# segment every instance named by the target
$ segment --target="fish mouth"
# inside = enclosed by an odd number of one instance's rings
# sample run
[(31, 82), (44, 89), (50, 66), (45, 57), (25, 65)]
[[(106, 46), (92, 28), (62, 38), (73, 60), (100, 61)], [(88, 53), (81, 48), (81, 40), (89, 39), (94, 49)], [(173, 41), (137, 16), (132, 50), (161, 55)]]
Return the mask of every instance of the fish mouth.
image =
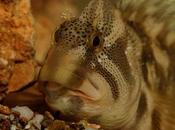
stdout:
[(72, 96), (76, 96), (88, 101), (96, 101), (100, 99), (101, 97), (101, 95), (97, 88), (97, 87), (94, 82), (95, 81), (93, 81), (88, 78), (87, 78), (83, 80), (81, 85), (79, 86), (70, 86), (68, 87), (56, 82), (47, 82), (47, 85), (45, 85), (44, 90), (45, 93), (48, 97), (53, 98), (58, 98), (65, 95)]
[(87, 66), (84, 62), (77, 54), (68, 52), (69, 53), (66, 53), (61, 50), (55, 49), (57, 48), (52, 48), (45, 63), (40, 72), (39, 80), (42, 82), (47, 82), (46, 86), (44, 91), (46, 94), (46, 96), (55, 98), (63, 96), (70, 95), (78, 96), (84, 99), (99, 100), (101, 96), (100, 93), (97, 88), (99, 88), (95, 84), (97, 76), (93, 76), (93, 80), (92, 77), (91, 79), (93, 71), (90, 71)]
[(71, 95), (74, 96), (81, 97), (83, 99), (91, 101), (95, 101), (96, 100), (92, 97), (91, 97), (84, 92), (79, 90), (72, 90), (70, 89), (68, 90)]

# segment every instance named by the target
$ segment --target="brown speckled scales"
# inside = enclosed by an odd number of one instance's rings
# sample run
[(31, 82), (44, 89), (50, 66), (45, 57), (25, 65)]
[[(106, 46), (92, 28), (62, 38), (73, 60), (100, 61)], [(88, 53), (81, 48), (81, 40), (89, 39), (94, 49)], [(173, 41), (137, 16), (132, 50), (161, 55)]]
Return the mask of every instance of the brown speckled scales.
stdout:
[[(175, 130), (175, 104), (175, 32), (175, 0), (96, 0), (92, 0), (82, 13), (80, 17), (75, 19), (64, 22), (55, 33), (55, 39), (56, 43), (53, 47), (52, 51), (41, 72), (40, 80), (45, 81), (54, 81), (68, 88), (80, 80), (85, 80), (87, 74), (96, 73), (97, 83), (101, 77), (105, 80), (104, 82), (109, 85), (108, 89), (106, 91), (110, 89), (112, 99), (104, 96), (100, 102), (96, 102), (89, 105), (85, 101), (78, 98), (74, 98), (70, 100), (68, 96), (58, 95), (58, 93), (48, 93), (47, 102), (52, 108), (61, 110), (65, 114), (75, 116), (83, 117), (93, 122), (101, 124), (106, 130)], [(63, 62), (63, 59), (71, 59), (71, 65), (76, 61), (78, 61), (78, 65), (69, 66)], [(66, 68), (71, 72), (66, 80), (60, 73), (67, 72)], [(98, 86), (96, 87), (99, 89), (104, 85)], [(92, 112), (96, 110), (97, 115)], [(79, 58), (73, 58), (73, 56), (77, 57)], [(75, 85), (78, 86), (82, 83)], [(95, 107), (96, 105), (101, 107)], [(78, 115), (74, 114), (78, 112)]]

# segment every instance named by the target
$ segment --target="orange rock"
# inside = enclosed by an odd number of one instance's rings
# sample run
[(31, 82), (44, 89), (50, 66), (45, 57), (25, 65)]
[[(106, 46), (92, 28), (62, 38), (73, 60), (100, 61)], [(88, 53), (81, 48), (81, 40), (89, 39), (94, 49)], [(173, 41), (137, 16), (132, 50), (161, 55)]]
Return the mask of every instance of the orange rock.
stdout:
[(28, 61), (23, 63), (15, 64), (13, 73), (10, 79), (7, 93), (16, 91), (24, 87), (35, 79), (35, 71), (34, 62), (31, 60)]
[(0, 90), (7, 90), (3, 88), (7, 87), (8, 93), (11, 92), (18, 90), (33, 81), (35, 76), (35, 68), (36, 66), (34, 58), (33, 39), (34, 30), (33, 25), (34, 22), (33, 17), (31, 14), (30, 1), (28, 0), (2, 0), (4, 1), (0, 1)]
[(6, 114), (7, 115), (11, 113), (11, 110), (6, 106), (4, 106), (0, 104), (0, 113), (2, 114)]

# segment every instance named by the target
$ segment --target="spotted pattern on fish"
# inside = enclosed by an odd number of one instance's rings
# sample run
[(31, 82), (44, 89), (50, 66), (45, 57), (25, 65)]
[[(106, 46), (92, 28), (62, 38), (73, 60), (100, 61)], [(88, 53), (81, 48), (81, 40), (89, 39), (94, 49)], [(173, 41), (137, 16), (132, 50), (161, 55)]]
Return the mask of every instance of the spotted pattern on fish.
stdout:
[[(94, 123), (100, 123), (105, 130), (171, 130), (175, 129), (175, 114), (173, 111), (175, 107), (174, 103), (175, 91), (175, 7), (175, 0), (111, 0), (91, 0), (88, 6), (83, 10), (81, 15), (77, 18), (68, 20), (59, 26), (55, 33), (54, 37), (55, 43), (51, 49), (59, 56), (53, 56), (49, 58), (41, 71), (40, 81), (52, 81), (60, 83), (60, 82), (64, 85), (70, 81), (74, 81), (66, 87), (74, 86), (73, 82), (81, 80), (82, 83), (86, 77), (86, 74), (96, 74), (96, 82), (98, 82), (102, 77), (107, 88), (101, 92), (106, 94), (101, 100), (94, 102), (82, 103), (81, 109), (78, 109), (81, 117), (91, 120), (92, 118)], [(68, 55), (71, 60), (72, 69), (68, 64), (64, 64), (67, 68), (71, 68), (65, 77), (58, 73), (60, 71), (62, 72), (56, 64), (58, 62), (60, 62), (59, 66), (66, 72), (68, 71), (62, 65), (63, 57), (67, 59)], [(62, 100), (60, 96), (60, 101), (66, 101), (62, 104), (57, 102), (52, 104), (52, 105), (62, 109), (66, 107), (67, 99)], [(75, 111), (76, 106), (72, 106), (72, 108), (66, 108), (66, 110)], [(82, 110), (83, 108), (93, 113), (89, 114)], [(81, 74), (77, 74), (76, 71), (84, 73), (81, 78)], [(53, 61), (56, 62), (54, 67), (54, 63), (52, 65), (48, 64)], [(78, 80), (72, 80), (77, 76), (79, 76)], [(100, 90), (103, 85), (96, 87)], [(111, 93), (113, 99), (109, 98)], [(77, 88), (82, 86), (80, 84)], [(93, 117), (98, 117), (97, 119), (93, 118)]]

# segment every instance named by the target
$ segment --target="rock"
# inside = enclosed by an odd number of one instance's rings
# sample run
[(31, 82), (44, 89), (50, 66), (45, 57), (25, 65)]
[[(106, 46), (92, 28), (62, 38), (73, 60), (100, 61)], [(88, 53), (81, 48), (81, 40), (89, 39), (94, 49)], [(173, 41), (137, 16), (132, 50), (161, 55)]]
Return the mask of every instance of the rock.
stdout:
[(9, 108), (0, 104), (0, 113), (2, 114), (6, 114), (7, 115), (11, 113), (9, 112), (11, 112)]
[(4, 120), (2, 121), (1, 121), (0, 125), (0, 129), (3, 130), (10, 130), (10, 127), (11, 125), (9, 120)]
[(65, 127), (66, 125), (64, 121), (56, 120), (50, 125), (49, 124), (48, 130), (65, 130)]
[(7, 109), (9, 110), (8, 114), (4, 114), (4, 111), (0, 111), (0, 130), (25, 130), (23, 129), (28, 130), (100, 130), (100, 126), (95, 124), (91, 124), (89, 123), (85, 120), (83, 120), (77, 123), (73, 122), (67, 122), (63, 120), (55, 119), (51, 113), (47, 111), (46, 110), (45, 114), (40, 114), (36, 112), (34, 112), (29, 108), (25, 106), (17, 106), (11, 109), (6, 106), (1, 105), (1, 108)]
[(35, 76), (35, 69), (33, 65), (34, 65), (33, 61), (31, 60), (27, 61), (26, 62), (14, 65), (14, 70), (10, 80), (9, 81), (8, 89), (7, 93), (13, 92), (18, 90), (24, 87), (28, 84), (34, 80)]
[[(33, 26), (33, 17), (31, 14), (30, 1), (28, 0), (1, 0), (0, 3), (0, 89), (0, 93), (4, 93), (4, 91), (12, 92), (18, 90), (23, 87), (27, 84), (34, 80), (35, 70), (36, 65), (35, 62), (34, 58), (33, 39), (34, 31), (35, 33)], [(29, 74), (29, 70), (31, 71)], [(21, 73), (18, 72), (23, 72)]]
[(10, 130), (17, 130), (17, 126), (15, 125), (11, 125)]
[(12, 111), (17, 112), (20, 114), (20, 118), (23, 120), (27, 121), (31, 120), (34, 116), (34, 112), (29, 108), (25, 106), (19, 106), (21, 107), (17, 106), (13, 108), (12, 107)]
[(35, 115), (32, 120), (29, 121), (29, 124), (31, 124), (40, 130), (41, 128), (41, 124), (44, 118), (44, 116), (40, 114), (35, 114)]

